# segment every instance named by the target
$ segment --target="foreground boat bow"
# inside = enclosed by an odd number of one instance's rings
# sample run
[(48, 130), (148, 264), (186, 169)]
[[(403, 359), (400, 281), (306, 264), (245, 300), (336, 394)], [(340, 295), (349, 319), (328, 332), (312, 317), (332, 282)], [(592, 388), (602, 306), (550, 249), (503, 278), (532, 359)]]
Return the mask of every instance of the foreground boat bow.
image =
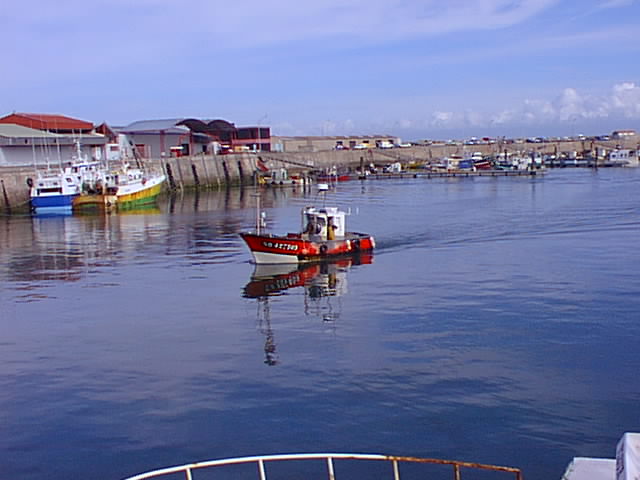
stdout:
[[(501, 472), (511, 476), (517, 480), (522, 480), (522, 474), (518, 468), (440, 459), (372, 454), (344, 453), (309, 453), (305, 454), (293, 454), (271, 455), (231, 458), (201, 462), (161, 469), (130, 477), (124, 480), (140, 480), (172, 475), (178, 473), (184, 474), (186, 478), (191, 479), (193, 470), (244, 464), (253, 464), (256, 468), (256, 478), (267, 480), (267, 465), (276, 462), (287, 462), (292, 466), (299, 466), (300, 460), (319, 461), (326, 464), (326, 475), (331, 480), (336, 480), (335, 463), (351, 461), (366, 461), (367, 468), (358, 475), (349, 474), (344, 478), (384, 478), (400, 480), (400, 464), (447, 465), (452, 467), (454, 479), (461, 479), (461, 469), (468, 469)], [(380, 475), (380, 471), (373, 464), (382, 462), (390, 465), (385, 474)]]

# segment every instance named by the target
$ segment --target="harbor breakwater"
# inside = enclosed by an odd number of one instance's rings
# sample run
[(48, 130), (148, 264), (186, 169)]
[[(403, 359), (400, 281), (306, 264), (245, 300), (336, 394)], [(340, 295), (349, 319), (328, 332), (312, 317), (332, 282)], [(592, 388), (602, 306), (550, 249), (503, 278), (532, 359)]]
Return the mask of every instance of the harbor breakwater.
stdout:
[[(286, 168), (289, 172), (303, 175), (313, 170), (321, 170), (334, 167), (343, 168), (354, 168), (362, 162), (390, 162), (389, 156), (380, 156), (360, 151), (331, 151), (311, 153), (280, 153), (270, 152), (229, 154), (225, 155), (200, 155), (144, 160), (144, 165), (151, 168), (161, 168), (166, 175), (167, 190), (179, 190), (197, 188), (225, 188), (231, 186), (253, 185), (256, 181), (255, 174), (260, 163), (272, 170)], [(28, 180), (35, 178), (36, 172), (33, 166), (0, 168), (0, 209), (6, 213), (23, 212), (29, 210), (29, 193)]]
[[(476, 145), (450, 144), (438, 144), (414, 146), (405, 148), (353, 150), (336, 150), (313, 152), (249, 152), (221, 155), (200, 155), (151, 159), (145, 159), (144, 164), (154, 168), (162, 168), (167, 177), (167, 190), (176, 190), (199, 188), (224, 188), (237, 185), (250, 185), (256, 183), (255, 173), (261, 163), (272, 170), (285, 168), (291, 173), (304, 175), (314, 170), (343, 169), (352, 169), (372, 163), (378, 166), (398, 161), (405, 166), (472, 151), (487, 155), (505, 152), (533, 152), (541, 154), (557, 154), (563, 152), (586, 152), (599, 148), (611, 150), (621, 145), (617, 142), (569, 141), (528, 144), (513, 143)], [(35, 177), (34, 166), (0, 168), (0, 209), (6, 213), (29, 211), (29, 191), (27, 180)], [(627, 143), (622, 148), (638, 148), (637, 142)]]

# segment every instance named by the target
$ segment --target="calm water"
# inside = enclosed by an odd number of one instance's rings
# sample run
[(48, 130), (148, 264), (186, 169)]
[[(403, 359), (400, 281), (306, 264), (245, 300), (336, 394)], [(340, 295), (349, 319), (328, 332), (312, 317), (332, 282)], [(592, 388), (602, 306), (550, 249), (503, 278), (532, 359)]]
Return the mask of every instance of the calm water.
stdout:
[[(163, 201), (157, 211), (105, 217), (0, 218), (0, 477), (26, 479), (116, 479), (153, 468), (213, 458), (270, 453), (322, 451), (374, 452), (446, 458), (521, 467), (527, 479), (559, 479), (573, 455), (613, 457), (617, 440), (624, 431), (640, 431), (640, 233), (640, 169), (604, 169), (598, 170), (552, 170), (545, 178), (409, 179), (340, 184), (332, 203), (351, 207), (350, 229), (375, 234), (379, 249), (358, 265), (333, 265), (251, 282), (254, 268), (236, 232), (254, 226), (255, 210), (251, 190), (208, 193)], [(272, 228), (277, 232), (298, 230), (300, 207), (315, 202), (315, 193), (271, 191), (261, 198)]]

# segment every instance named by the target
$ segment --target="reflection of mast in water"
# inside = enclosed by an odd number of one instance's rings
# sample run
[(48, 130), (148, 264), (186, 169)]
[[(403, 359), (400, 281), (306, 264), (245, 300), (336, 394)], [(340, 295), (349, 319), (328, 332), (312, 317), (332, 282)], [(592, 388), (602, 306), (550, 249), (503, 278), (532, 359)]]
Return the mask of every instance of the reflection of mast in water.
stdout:
[[(271, 328), (269, 296), (258, 297), (258, 309), (259, 327), (260, 331), (265, 337), (265, 343), (264, 347), (265, 355), (265, 359), (264, 363), (270, 366), (275, 366), (278, 362), (276, 352), (276, 348), (272, 326)], [(260, 315), (260, 310), (262, 310), (262, 315)]]
[(243, 289), (243, 297), (258, 300), (257, 316), (258, 320), (258, 328), (261, 334), (265, 336), (264, 350), (265, 354), (265, 364), (272, 366), (279, 364), (273, 330), (271, 326), (270, 309), (270, 301), (271, 297), (286, 295), (288, 290), (302, 287), (304, 291), (304, 312), (306, 316), (320, 317), (324, 323), (333, 323), (340, 317), (341, 305), (334, 311), (334, 301), (342, 302), (340, 298), (347, 293), (346, 282), (347, 272), (352, 265), (372, 264), (373, 256), (368, 253), (344, 258), (331, 262), (303, 264), (264, 264), (256, 265), (251, 280)]
[(346, 293), (346, 272), (342, 271), (337, 271), (328, 264), (322, 264), (320, 268), (320, 274), (313, 277), (305, 288), (304, 307), (304, 311), (305, 315), (314, 314), (322, 318), (323, 322), (333, 322), (340, 317), (339, 311), (334, 312), (331, 297), (337, 296), (338, 297)]

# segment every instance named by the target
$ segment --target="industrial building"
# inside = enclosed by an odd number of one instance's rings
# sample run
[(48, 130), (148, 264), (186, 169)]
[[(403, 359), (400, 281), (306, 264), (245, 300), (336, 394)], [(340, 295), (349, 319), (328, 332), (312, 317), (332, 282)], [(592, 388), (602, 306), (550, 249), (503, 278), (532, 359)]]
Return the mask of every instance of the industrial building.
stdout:
[(232, 123), (219, 119), (209, 121), (191, 118), (176, 118), (174, 119), (137, 121), (125, 127), (114, 127), (115, 131), (126, 136), (135, 146), (139, 154), (144, 158), (157, 158), (169, 156), (179, 156), (203, 154), (207, 155), (228, 153), (244, 151), (269, 151), (271, 147), (270, 129), (266, 127), (237, 127)]
[(13, 113), (0, 119), (0, 166), (11, 167), (31, 165), (40, 167), (59, 165), (70, 160), (75, 150), (76, 142), (81, 142), (88, 156), (99, 160), (104, 158), (108, 137), (96, 132), (92, 123), (60, 115), (20, 113)]

